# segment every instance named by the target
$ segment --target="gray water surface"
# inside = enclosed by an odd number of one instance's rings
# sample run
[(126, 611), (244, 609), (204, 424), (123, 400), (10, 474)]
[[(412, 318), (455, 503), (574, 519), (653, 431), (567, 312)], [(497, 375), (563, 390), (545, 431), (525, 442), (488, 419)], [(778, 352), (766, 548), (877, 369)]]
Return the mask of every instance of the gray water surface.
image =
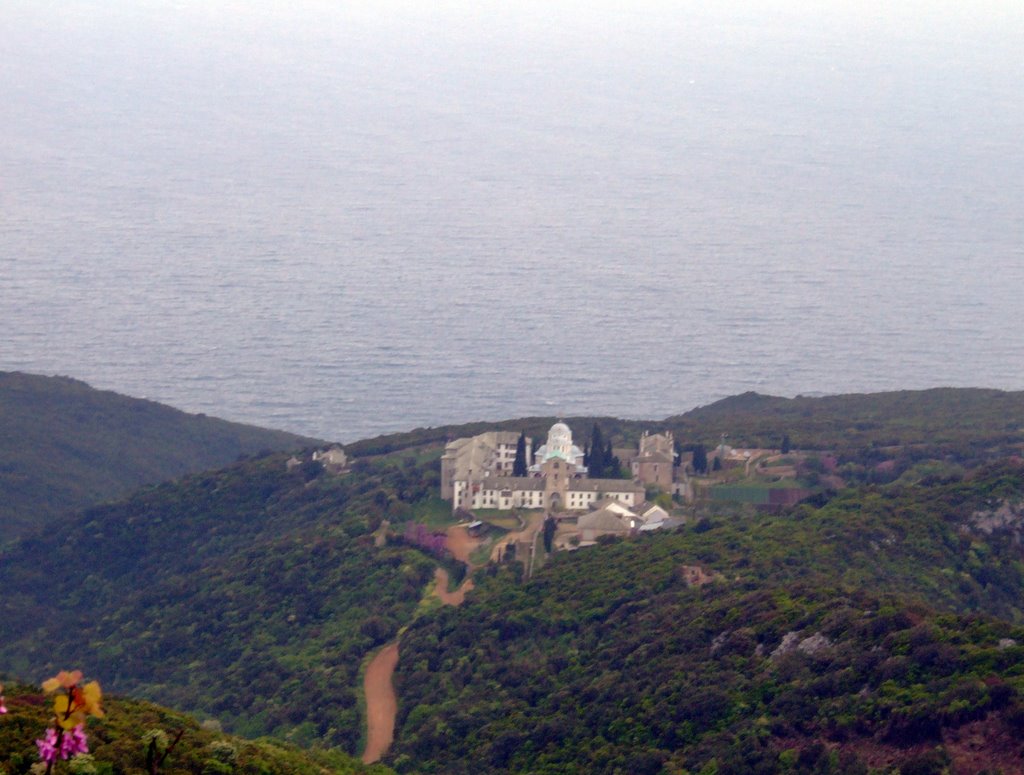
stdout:
[(781, 394), (870, 391), (947, 385), (1024, 389), (1024, 149), (1024, 5), (987, 0), (964, 7), (946, 3), (705, 3), (407, 3), (4, 0), (0, 13), (0, 369), (67, 374), (106, 388), (224, 417), (347, 441), (387, 431), (458, 421), (553, 413), (661, 417), (744, 390)]

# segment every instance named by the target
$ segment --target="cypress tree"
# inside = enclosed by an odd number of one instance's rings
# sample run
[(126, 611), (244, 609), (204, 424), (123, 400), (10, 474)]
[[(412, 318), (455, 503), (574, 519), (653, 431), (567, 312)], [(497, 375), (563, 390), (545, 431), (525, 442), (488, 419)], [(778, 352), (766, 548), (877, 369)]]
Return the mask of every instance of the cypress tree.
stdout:
[(611, 439), (608, 439), (603, 457), (604, 471), (605, 478), (618, 478), (620, 475), (620, 465), (618, 459), (614, 456)]
[(517, 442), (515, 457), (511, 474), (515, 477), (523, 477), (527, 476), (526, 446), (526, 441), (525, 432), (522, 432)]
[(706, 450), (703, 444), (696, 444), (693, 448), (693, 455), (692, 466), (695, 473), (703, 473), (707, 472), (708, 463)]
[(607, 466), (607, 462), (603, 437), (596, 422), (593, 427), (587, 453), (584, 463), (588, 466), (588, 473), (591, 478), (603, 478)]
[(554, 518), (549, 516), (545, 520), (543, 528), (543, 544), (546, 552), (550, 553), (552, 549), (553, 538), (557, 528), (557, 524)]

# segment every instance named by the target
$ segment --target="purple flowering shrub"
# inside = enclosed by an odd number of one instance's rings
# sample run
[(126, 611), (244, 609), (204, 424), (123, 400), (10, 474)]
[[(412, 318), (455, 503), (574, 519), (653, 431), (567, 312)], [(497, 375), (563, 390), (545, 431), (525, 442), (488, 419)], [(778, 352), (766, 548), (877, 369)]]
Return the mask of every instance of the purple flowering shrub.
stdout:
[(434, 531), (422, 524), (416, 523), (409, 523), (405, 528), (404, 538), (406, 542), (426, 550), (438, 557), (443, 557), (447, 552), (447, 537), (445, 533)]

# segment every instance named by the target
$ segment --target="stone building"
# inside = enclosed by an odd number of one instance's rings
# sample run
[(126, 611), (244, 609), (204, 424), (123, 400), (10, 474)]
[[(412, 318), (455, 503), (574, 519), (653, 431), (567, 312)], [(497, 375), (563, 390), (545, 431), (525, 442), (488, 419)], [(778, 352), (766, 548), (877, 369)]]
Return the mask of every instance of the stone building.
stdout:
[(656, 486), (666, 492), (671, 492), (674, 478), (674, 440), (671, 432), (667, 431), (659, 434), (649, 434), (645, 431), (640, 440), (637, 455), (631, 461), (630, 465), (633, 476), (646, 485)]
[(577, 525), (582, 545), (592, 543), (602, 536), (625, 536), (630, 534), (641, 526), (642, 522), (634, 515), (624, 516), (608, 508), (603, 508), (580, 517)]
[(446, 448), (442, 461), (441, 496), (452, 500), (453, 509), (492, 508), (496, 509), (535, 508), (558, 512), (563, 511), (587, 510), (596, 502), (611, 498), (631, 506), (643, 502), (645, 493), (643, 485), (635, 481), (616, 479), (589, 479), (583, 461), (583, 451), (573, 443), (571, 429), (564, 423), (558, 422), (551, 427), (545, 444), (537, 449), (527, 477), (510, 477), (519, 435), (515, 433), (493, 432), (451, 442)]
[[(494, 476), (505, 477), (511, 476), (518, 442), (520, 434), (508, 431), (492, 431), (472, 437), (457, 439), (447, 444), (441, 460), (441, 498), (447, 500), (452, 499), (455, 495), (455, 481), (472, 484), (486, 477)], [(529, 449), (531, 441), (528, 437), (525, 445)]]

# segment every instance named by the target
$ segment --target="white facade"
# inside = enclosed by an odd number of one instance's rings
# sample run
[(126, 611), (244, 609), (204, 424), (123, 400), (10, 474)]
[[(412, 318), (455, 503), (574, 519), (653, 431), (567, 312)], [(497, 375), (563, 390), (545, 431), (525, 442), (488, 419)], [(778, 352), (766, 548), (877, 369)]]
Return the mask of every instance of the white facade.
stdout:
[(564, 461), (575, 467), (575, 473), (584, 474), (588, 471), (584, 463), (584, 452), (573, 443), (571, 429), (564, 422), (557, 422), (551, 427), (547, 438), (547, 442), (536, 450), (533, 463), (529, 469), (531, 473), (540, 473), (547, 462), (556, 459)]
[[(547, 491), (543, 486), (543, 480), (535, 478), (487, 477), (475, 483), (456, 481), (454, 485), (453, 502), (466, 509), (484, 509), (542, 508), (546, 506)], [(597, 503), (609, 499), (617, 501), (628, 507), (637, 505), (643, 501), (644, 489), (631, 487), (632, 482), (624, 480), (585, 480), (588, 485), (601, 484), (601, 488), (574, 489), (572, 482), (567, 487), (564, 504), (565, 509), (571, 511), (587, 511)], [(540, 482), (541, 487), (529, 486)], [(530, 488), (524, 490), (520, 482)]]
[(645, 493), (642, 488), (638, 491), (633, 487), (628, 487), (634, 483), (624, 480), (587, 480), (591, 482), (607, 482), (612, 483), (608, 489), (594, 490), (575, 490), (570, 483), (566, 496), (566, 505), (569, 510), (588, 510), (602, 500), (612, 499), (628, 506), (633, 506), (643, 501)]
[(460, 439), (449, 443), (442, 461), (442, 497), (451, 497), (453, 509), (550, 509), (554, 511), (587, 511), (597, 502), (612, 499), (631, 507), (644, 501), (644, 488), (636, 482), (616, 479), (588, 479), (582, 451), (573, 443), (571, 431), (565, 423), (557, 422), (549, 431), (547, 443), (538, 449), (528, 477), (511, 477), (518, 434), (492, 432), (468, 439)]
[(488, 477), (476, 483), (460, 481), (454, 483), (454, 492), (453, 503), (467, 509), (494, 509), (507, 510), (516, 508), (531, 509), (541, 509), (545, 507), (545, 491), (543, 487), (527, 489), (515, 486), (522, 478), (500, 477)]

